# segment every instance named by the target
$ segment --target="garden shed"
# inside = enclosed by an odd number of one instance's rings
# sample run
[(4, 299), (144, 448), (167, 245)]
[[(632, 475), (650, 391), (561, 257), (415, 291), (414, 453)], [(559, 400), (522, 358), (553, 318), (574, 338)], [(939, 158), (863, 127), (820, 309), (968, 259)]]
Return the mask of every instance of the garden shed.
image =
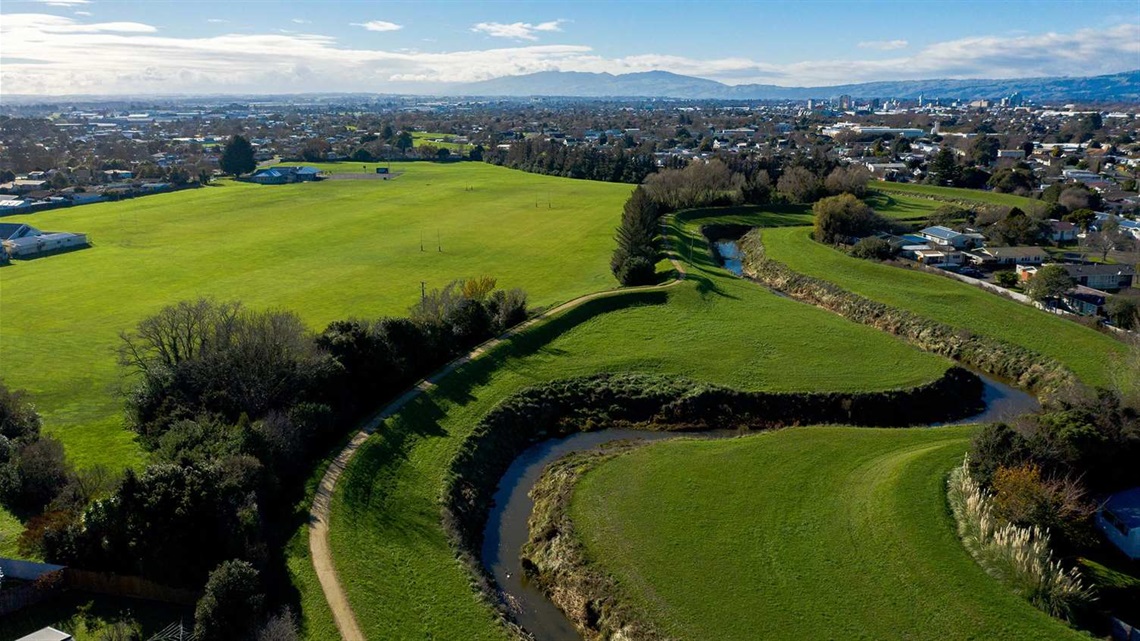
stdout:
[(1119, 548), (1131, 559), (1140, 559), (1140, 486), (1111, 495), (1096, 515), (1097, 524), (1111, 542)]

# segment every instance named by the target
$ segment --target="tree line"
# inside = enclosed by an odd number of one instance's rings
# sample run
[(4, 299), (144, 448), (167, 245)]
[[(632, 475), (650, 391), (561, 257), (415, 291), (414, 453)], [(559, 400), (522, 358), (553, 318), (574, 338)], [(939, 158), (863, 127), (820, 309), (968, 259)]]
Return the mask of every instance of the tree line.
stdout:
[(590, 145), (567, 146), (559, 142), (534, 139), (512, 142), (507, 150), (495, 148), (483, 152), (483, 160), (492, 164), (541, 174), (591, 180), (638, 184), (657, 170), (656, 161), (652, 151), (621, 145), (601, 148)]
[[(289, 600), (278, 586), (287, 584), (281, 551), (295, 528), (298, 507), (311, 466), (362, 416), (456, 356), (527, 318), (526, 293), (499, 289), (492, 277), (458, 281), (428, 293), (403, 317), (341, 320), (314, 335), (292, 311), (249, 309), (239, 303), (202, 299), (171, 304), (122, 335), (122, 363), (138, 381), (127, 397), (127, 420), (150, 459), (145, 469), (116, 474), (104, 469), (76, 473), (67, 466), (59, 441), (39, 434), (39, 419), (25, 395), (0, 386), (0, 501), (30, 519), (20, 541), (22, 552), (71, 566), (146, 577), (164, 584), (195, 589), (217, 582), (198, 605), (201, 638), (231, 638), (235, 629), (251, 632), (261, 625), (285, 626), (274, 607)], [(219, 597), (235, 585), (258, 607), (227, 608), (224, 604), (239, 597)]]
[[(655, 282), (655, 266), (661, 257), (660, 220), (664, 214), (680, 210), (706, 207), (774, 203), (816, 203), (816, 209), (826, 201), (836, 201), (828, 194), (841, 194), (848, 199), (826, 206), (824, 213), (816, 212), (817, 223), (824, 216), (830, 221), (823, 230), (817, 229), (817, 237), (829, 242), (843, 235), (850, 236), (883, 223), (858, 197), (865, 195), (870, 173), (862, 166), (838, 166), (822, 158), (801, 159), (801, 163), (782, 169), (761, 159), (731, 157), (692, 162), (682, 168), (664, 169), (648, 176), (631, 194), (623, 208), (621, 222), (615, 234), (616, 247), (611, 259), (611, 271), (622, 285), (645, 285)], [(855, 216), (861, 217), (860, 221), (849, 220)], [(833, 208), (837, 213), (829, 215)]]

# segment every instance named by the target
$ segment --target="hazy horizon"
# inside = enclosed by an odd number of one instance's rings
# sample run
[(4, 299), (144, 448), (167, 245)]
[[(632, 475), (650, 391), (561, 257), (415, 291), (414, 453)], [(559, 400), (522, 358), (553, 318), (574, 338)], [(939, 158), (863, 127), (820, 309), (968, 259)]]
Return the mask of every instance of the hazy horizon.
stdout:
[(0, 11), (0, 81), (7, 96), (141, 96), (356, 93), (433, 94), (441, 87), (545, 71), (607, 72), (616, 75), (659, 70), (731, 84), (767, 84), (788, 87), (817, 87), (885, 81), (1095, 76), (1140, 69), (1140, 2), (1107, 0), (1080, 2), (847, 2), (681, 3), (431, 2), (407, 3), (370, 2), (190, 1), (182, 3), (135, 3), (112, 0), (8, 0)]

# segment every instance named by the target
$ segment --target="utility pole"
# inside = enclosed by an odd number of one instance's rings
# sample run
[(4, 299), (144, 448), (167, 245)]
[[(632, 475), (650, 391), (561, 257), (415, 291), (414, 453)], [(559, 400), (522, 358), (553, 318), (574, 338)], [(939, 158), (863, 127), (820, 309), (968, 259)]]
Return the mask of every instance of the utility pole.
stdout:
[(421, 229), (420, 240), (420, 251), (424, 253), (423, 233)]
[(440, 232), (437, 228), (437, 251), (441, 253), (442, 252), (441, 239)]
[(426, 281), (421, 281), (421, 301), (426, 300)]

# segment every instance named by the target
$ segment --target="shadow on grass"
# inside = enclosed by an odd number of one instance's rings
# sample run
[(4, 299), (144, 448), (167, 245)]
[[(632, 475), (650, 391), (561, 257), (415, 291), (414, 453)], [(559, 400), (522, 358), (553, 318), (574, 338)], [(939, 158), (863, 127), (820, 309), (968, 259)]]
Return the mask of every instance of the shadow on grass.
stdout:
[(397, 414), (386, 421), (359, 451), (345, 471), (339, 484), (350, 518), (367, 518), (401, 536), (429, 537), (438, 532), (438, 507), (430, 506), (430, 518), (409, 517), (404, 505), (384, 505), (389, 501), (396, 501), (394, 490), (401, 476), (400, 469), (409, 464), (409, 455), (418, 444), (429, 439), (449, 436), (441, 424), (449, 408), (466, 405), (476, 400), (475, 390), (487, 384), (498, 369), (509, 366), (511, 361), (551, 349), (549, 344), (570, 330), (600, 315), (615, 311), (649, 305), (664, 305), (669, 299), (666, 291), (623, 291), (586, 302), (505, 341), (490, 352), (457, 368), (429, 393), (416, 397)]

